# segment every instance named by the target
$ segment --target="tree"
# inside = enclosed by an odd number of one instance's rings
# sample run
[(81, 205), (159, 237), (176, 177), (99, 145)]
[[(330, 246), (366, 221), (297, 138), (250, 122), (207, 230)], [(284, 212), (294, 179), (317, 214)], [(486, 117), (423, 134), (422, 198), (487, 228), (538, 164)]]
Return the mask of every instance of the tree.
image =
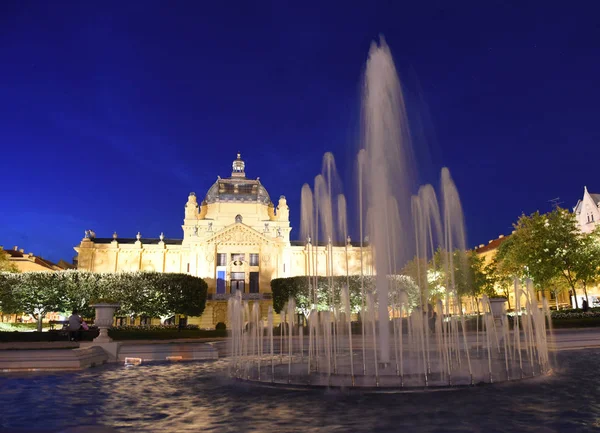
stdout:
[(105, 274), (79, 271), (66, 271), (62, 272), (34, 272), (18, 274), (0, 272), (0, 309), (5, 313), (15, 313), (24, 312), (33, 316), (38, 322), (38, 329), (41, 330), (42, 319), (49, 312), (69, 312), (76, 309), (85, 317), (93, 317), (95, 312), (91, 305), (95, 302), (116, 302), (120, 304), (120, 313), (132, 316), (167, 317), (174, 314), (183, 314), (193, 316), (201, 316), (205, 307), (207, 291), (207, 285), (202, 279), (185, 274), (167, 274), (152, 272), (139, 272), (114, 274), (110, 273)]
[(2, 247), (0, 247), (0, 272), (9, 272), (18, 273), (19, 271), (15, 264), (11, 262), (10, 262), (8, 254), (6, 253)]
[(0, 311), (3, 314), (15, 314), (20, 312), (19, 309), (14, 292), (14, 288), (18, 281), (20, 275), (9, 272), (0, 272)]
[(586, 299), (589, 305), (587, 289), (589, 285), (600, 281), (600, 228), (598, 228), (590, 234), (582, 234), (578, 252), (574, 266), (574, 270), (578, 281), (581, 283)]
[(168, 273), (166, 274), (158, 274), (157, 288), (159, 292), (161, 307), (163, 314), (161, 319), (177, 314), (189, 316), (200, 316), (203, 312), (205, 308), (207, 292), (207, 284), (203, 279), (186, 274), (178, 273)]
[(510, 270), (517, 277), (530, 276), (537, 289), (562, 290), (562, 285), (557, 283), (556, 278), (563, 278), (574, 296), (576, 309), (577, 305), (576, 288), (579, 280), (585, 287), (598, 277), (599, 260), (598, 255), (597, 243), (592, 241), (596, 235), (592, 236), (586, 235), (579, 230), (575, 216), (568, 211), (558, 207), (546, 214), (535, 213), (528, 216), (522, 215), (515, 226), (515, 231), (511, 238), (500, 246), (497, 257), (505, 271)]
[(90, 318), (95, 316), (95, 309), (89, 306), (96, 300), (102, 297), (100, 293), (106, 280), (104, 274), (72, 270), (54, 273), (55, 278), (62, 280), (63, 291), (65, 298), (65, 312), (70, 312), (76, 309), (84, 318)]
[(558, 299), (558, 295), (569, 288), (567, 281), (561, 276), (559, 275), (554, 278), (548, 282), (547, 289), (554, 295), (556, 309), (559, 310), (559, 306)]
[[(295, 300), (296, 307), (303, 315), (308, 316), (314, 304), (314, 291), (313, 287), (315, 279), (310, 277), (310, 283), (306, 276), (297, 276), (299, 277), (279, 278), (271, 281), (271, 287), (273, 295), (273, 307), (275, 312), (279, 312), (284, 309), (285, 305), (291, 297)], [(318, 311), (328, 310), (333, 302), (339, 305), (341, 301), (341, 289), (349, 282), (349, 293), (351, 310), (355, 312), (359, 311), (362, 302), (361, 291), (361, 277), (353, 275), (348, 277), (344, 276), (336, 276), (331, 279), (327, 277), (318, 277), (316, 290), (317, 298), (316, 307)], [(364, 276), (364, 286), (365, 290), (374, 290), (375, 284), (375, 279), (370, 276)]]
[(40, 333), (42, 329), (42, 321), (46, 314), (50, 312), (64, 311), (66, 306), (66, 299), (61, 280), (57, 277), (55, 272), (51, 272), (37, 271), (20, 274), (13, 289), (14, 303), (13, 308), (31, 315), (37, 320), (37, 329)]
[(491, 296), (498, 291), (507, 299), (508, 307), (509, 311), (512, 308), (510, 302), (510, 294), (514, 286), (514, 275), (510, 270), (503, 266), (504, 262), (500, 260), (497, 254), (484, 268), (484, 272), (486, 276), (486, 283), (483, 292), (489, 296)]

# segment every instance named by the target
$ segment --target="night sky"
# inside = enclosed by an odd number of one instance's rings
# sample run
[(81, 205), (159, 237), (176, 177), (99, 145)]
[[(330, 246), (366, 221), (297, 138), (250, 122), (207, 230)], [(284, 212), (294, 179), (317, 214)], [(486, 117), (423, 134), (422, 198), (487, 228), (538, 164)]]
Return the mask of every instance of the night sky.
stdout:
[(334, 152), (347, 195), (355, 195), (354, 160), (359, 143), (361, 82), (370, 43), (382, 33), (392, 51), (404, 88), (421, 182), (439, 183), (439, 169), (448, 165), (461, 193), (468, 232), (468, 245), (473, 246), (510, 232), (511, 225), (522, 212), (549, 211), (556, 196), (563, 207), (573, 207), (586, 185), (591, 192), (599, 192), (600, 120), (600, 27), (598, 2), (432, 1), (340, 2), (232, 1), (28, 1), (6, 0), (0, 2), (0, 169), (0, 244), (9, 249), (14, 245), (52, 260), (71, 259), (86, 229), (94, 229), (98, 237), (134, 236), (139, 230), (144, 237), (181, 237), (185, 201), (190, 190), (202, 197), (218, 176), (229, 176), (236, 152), (241, 151), (248, 177), (260, 177), (275, 203), (282, 193), (288, 197), (295, 240), (299, 237), (300, 187), (320, 172), (323, 152)]

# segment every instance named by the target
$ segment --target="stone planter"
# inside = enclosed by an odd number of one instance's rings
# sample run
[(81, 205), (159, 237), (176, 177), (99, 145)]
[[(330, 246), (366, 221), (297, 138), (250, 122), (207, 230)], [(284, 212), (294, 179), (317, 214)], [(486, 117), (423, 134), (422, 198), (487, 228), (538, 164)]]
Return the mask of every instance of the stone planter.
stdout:
[(502, 320), (502, 318), (506, 316), (506, 312), (507, 298), (490, 298), (489, 300), (493, 316), (496, 321)]
[(108, 329), (112, 326), (114, 319), (114, 313), (119, 306), (119, 304), (111, 303), (97, 303), (90, 306), (95, 307), (96, 313), (95, 320), (94, 324), (98, 327), (99, 331), (99, 336), (94, 339), (94, 342), (101, 343), (107, 343), (113, 341), (108, 335)]

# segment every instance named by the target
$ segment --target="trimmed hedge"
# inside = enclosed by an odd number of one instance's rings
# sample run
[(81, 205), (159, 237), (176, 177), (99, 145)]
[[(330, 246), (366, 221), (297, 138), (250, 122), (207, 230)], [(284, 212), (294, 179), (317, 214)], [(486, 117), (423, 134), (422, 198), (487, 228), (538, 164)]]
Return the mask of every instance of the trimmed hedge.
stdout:
[(596, 327), (600, 327), (600, 317), (587, 317), (585, 318), (556, 319), (553, 318), (552, 322), (553, 328), (559, 329), (562, 328), (579, 328)]
[(137, 331), (133, 330), (129, 331), (109, 330), (108, 334), (112, 338), (119, 341), (124, 340), (162, 340), (186, 338), (220, 338), (227, 337), (227, 330), (195, 330), (185, 329), (180, 331), (176, 330), (147, 331), (141, 330)]
[[(13, 332), (0, 332), (0, 343), (7, 342), (49, 342), (60, 341), (64, 342), (69, 340), (69, 335), (67, 331), (56, 331), (40, 332), (36, 331), (32, 332), (23, 332), (15, 331)], [(98, 336), (98, 329), (92, 329), (88, 331), (82, 331), (80, 335), (80, 341), (91, 341)]]
[[(147, 330), (141, 327), (137, 329), (130, 327), (127, 329), (109, 329), (108, 333), (110, 337), (117, 341), (132, 340), (162, 340), (186, 338), (220, 338), (227, 337), (227, 330), (221, 330), (179, 329), (173, 328)], [(59, 331), (37, 332), (0, 332), (0, 343), (5, 342), (41, 342), (68, 341), (69, 336), (68, 331)], [(81, 331), (80, 336), (80, 341), (91, 341), (98, 336), (98, 328), (92, 328), (88, 331)]]

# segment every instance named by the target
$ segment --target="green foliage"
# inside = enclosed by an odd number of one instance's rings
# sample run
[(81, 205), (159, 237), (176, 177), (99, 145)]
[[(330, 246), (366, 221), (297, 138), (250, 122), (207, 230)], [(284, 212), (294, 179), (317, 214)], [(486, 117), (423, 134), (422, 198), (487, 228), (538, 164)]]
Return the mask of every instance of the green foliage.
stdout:
[(59, 278), (54, 277), (55, 272), (29, 272), (20, 274), (19, 273), (12, 291), (13, 308), (18, 307), (19, 310), (31, 315), (38, 321), (38, 330), (41, 331), (41, 320), (47, 313), (55, 311), (64, 311), (66, 303), (66, 298)]
[[(271, 287), (273, 295), (273, 307), (275, 312), (280, 312), (291, 297), (295, 300), (297, 309), (306, 316), (312, 308), (314, 296), (312, 287), (314, 283), (314, 278), (310, 278), (310, 283), (306, 276), (300, 277), (280, 278), (271, 280)], [(341, 289), (349, 282), (349, 293), (351, 310), (355, 312), (360, 309), (361, 301), (361, 276), (351, 276), (347, 278), (344, 276), (337, 276), (330, 279), (326, 277), (317, 277), (317, 299), (316, 306), (318, 310), (324, 310), (328, 309), (332, 302), (339, 306), (341, 295)], [(363, 284), (366, 290), (372, 290), (375, 285), (374, 278), (365, 276)]]
[[(321, 311), (329, 309), (331, 305), (341, 305), (342, 288), (349, 285), (350, 310), (355, 313), (359, 311), (362, 304), (362, 286), (366, 292), (375, 292), (376, 280), (374, 276), (365, 276), (353, 275), (348, 277), (344, 276), (338, 276), (330, 278), (324, 277), (317, 277), (317, 297), (316, 308)], [(271, 287), (273, 295), (273, 307), (275, 312), (280, 312), (291, 297), (295, 299), (297, 310), (305, 315), (309, 314), (314, 302), (314, 293), (312, 289), (314, 282), (314, 278), (309, 279), (305, 276), (303, 277), (277, 278), (271, 281)], [(388, 291), (391, 303), (396, 302), (399, 292), (406, 292), (411, 309), (419, 304), (419, 289), (415, 282), (410, 277), (403, 275), (388, 276)]]
[(0, 247), (0, 272), (7, 272), (18, 273), (19, 271), (15, 264), (10, 262), (8, 254), (4, 252), (4, 248)]
[(5, 313), (15, 313), (24, 312), (32, 315), (40, 320), (49, 312), (69, 312), (76, 309), (84, 317), (94, 317), (95, 311), (90, 305), (102, 299), (109, 299), (120, 304), (120, 315), (162, 317), (177, 314), (199, 316), (204, 311), (207, 293), (207, 285), (204, 280), (185, 274), (142, 272), (110, 274), (104, 274), (76, 271), (62, 272), (33, 272), (18, 274), (0, 272), (0, 309)]
[(19, 280), (19, 274), (17, 274), (6, 272), (0, 272), (0, 310), (5, 314), (13, 314), (21, 312), (18, 304), (14, 295), (14, 290)]
[(223, 322), (218, 322), (215, 327), (215, 330), (226, 330), (226, 324)]
[(156, 274), (158, 277), (157, 286), (160, 291), (159, 295), (162, 300), (164, 309), (168, 315), (179, 314), (190, 316), (200, 316), (205, 308), (208, 287), (204, 280), (187, 274)]
[(496, 257), (498, 274), (504, 277), (511, 275), (520, 278), (528, 277), (532, 279), (536, 288), (552, 290), (556, 294), (568, 286), (575, 294), (578, 282), (586, 289), (587, 285), (600, 280), (600, 245), (598, 233), (584, 234), (579, 230), (575, 216), (568, 211), (557, 207), (551, 212), (544, 214), (537, 212), (528, 216), (521, 216), (515, 226), (515, 231), (511, 237), (500, 246)]

